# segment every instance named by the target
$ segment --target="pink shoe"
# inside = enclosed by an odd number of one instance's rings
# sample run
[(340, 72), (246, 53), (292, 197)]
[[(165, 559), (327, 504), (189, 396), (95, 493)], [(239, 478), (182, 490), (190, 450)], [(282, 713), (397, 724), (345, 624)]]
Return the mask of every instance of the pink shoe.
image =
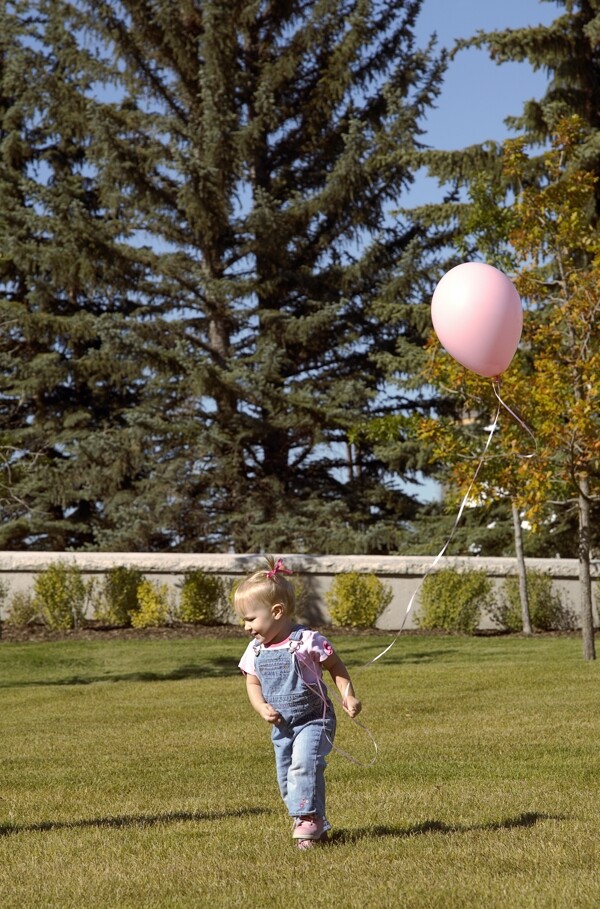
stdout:
[(301, 818), (295, 827), (292, 835), (294, 839), (305, 841), (318, 841), (326, 837), (326, 833), (324, 830), (324, 824), (322, 819), (311, 816)]
[(296, 848), (303, 851), (309, 849), (322, 847), (328, 843), (328, 834), (326, 830), (317, 841), (317, 839), (295, 839)]
[(308, 839), (301, 839), (296, 841), (296, 848), (303, 851), (309, 849), (314, 848), (318, 848), (321, 841), (312, 840)]

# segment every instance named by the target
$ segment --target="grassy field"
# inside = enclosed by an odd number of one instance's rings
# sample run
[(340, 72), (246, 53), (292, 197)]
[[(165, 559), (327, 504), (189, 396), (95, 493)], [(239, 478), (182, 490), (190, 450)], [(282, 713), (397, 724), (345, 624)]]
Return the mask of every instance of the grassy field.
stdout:
[[(506, 639), (402, 636), (384, 659), (363, 672), (356, 670), (388, 643), (390, 638), (332, 637), (336, 647), (351, 668), (365, 705), (362, 717), (379, 743), (379, 757), (372, 767), (356, 766), (335, 753), (328, 767), (328, 813), (334, 827), (331, 845), (304, 853), (292, 849), (289, 824), (276, 790), (268, 727), (250, 710), (236, 664), (245, 642), (239, 639), (1, 644), (0, 906), (4, 909), (124, 909), (230, 907), (304, 907), (440, 909), (597, 909), (600, 905), (600, 668), (581, 659), (581, 643), (575, 638)], [(368, 736), (342, 718), (337, 743), (366, 764), (373, 754)]]

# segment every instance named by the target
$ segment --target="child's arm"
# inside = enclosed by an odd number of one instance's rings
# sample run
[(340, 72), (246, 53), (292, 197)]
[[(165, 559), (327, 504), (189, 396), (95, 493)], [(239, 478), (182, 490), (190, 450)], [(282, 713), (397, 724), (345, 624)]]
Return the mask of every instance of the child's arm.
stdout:
[(278, 724), (282, 718), (280, 714), (269, 704), (264, 699), (260, 682), (257, 676), (248, 673), (246, 676), (246, 686), (247, 692), (251, 705), (263, 719), (272, 724)]
[(341, 659), (334, 653), (322, 663), (324, 668), (328, 670), (341, 695), (343, 708), (348, 715), (352, 718), (356, 717), (362, 709), (362, 705), (359, 699), (355, 696), (352, 684), (347, 668)]

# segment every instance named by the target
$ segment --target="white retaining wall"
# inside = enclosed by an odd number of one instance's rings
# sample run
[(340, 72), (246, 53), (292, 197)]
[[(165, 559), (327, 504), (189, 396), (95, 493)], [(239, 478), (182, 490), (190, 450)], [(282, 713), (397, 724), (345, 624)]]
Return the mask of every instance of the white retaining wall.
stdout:
[[(235, 578), (246, 575), (265, 563), (259, 555), (122, 553), (79, 552), (75, 553), (40, 552), (0, 552), (0, 580), (9, 585), (8, 600), (15, 591), (31, 589), (35, 575), (57, 561), (65, 561), (78, 566), (86, 576), (100, 576), (115, 565), (140, 569), (148, 578), (175, 586), (186, 571), (198, 569), (227, 578)], [(323, 597), (336, 573), (352, 571), (372, 573), (392, 587), (393, 600), (376, 624), (383, 630), (395, 630), (400, 627), (412, 595), (419, 586), (423, 577), (432, 567), (435, 557), (397, 556), (329, 556), (288, 554), (283, 556), (286, 566), (303, 575), (310, 596), (306, 618), (314, 624), (328, 624), (329, 618)], [(580, 603), (577, 560), (551, 559), (527, 559), (527, 567), (550, 574), (565, 606), (579, 615)], [(507, 575), (516, 573), (516, 560), (508, 558), (486, 558), (446, 557), (438, 562), (436, 568), (453, 567), (460, 570), (475, 569), (484, 570), (498, 588)], [(416, 627), (414, 619), (419, 607), (418, 593), (404, 627), (408, 629)], [(592, 572), (593, 579), (600, 577), (600, 564), (595, 562)], [(483, 619), (482, 628), (490, 627), (491, 623)], [(598, 611), (596, 606), (595, 617), (598, 626)]]

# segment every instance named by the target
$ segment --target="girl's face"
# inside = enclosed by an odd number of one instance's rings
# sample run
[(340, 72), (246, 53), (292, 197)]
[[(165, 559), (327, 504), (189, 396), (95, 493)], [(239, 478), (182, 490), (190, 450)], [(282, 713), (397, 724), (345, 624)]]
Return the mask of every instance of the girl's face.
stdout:
[(292, 622), (285, 614), (280, 603), (270, 607), (262, 605), (253, 606), (249, 605), (243, 617), (245, 630), (256, 640), (260, 643), (266, 645), (282, 641), (289, 635)]

